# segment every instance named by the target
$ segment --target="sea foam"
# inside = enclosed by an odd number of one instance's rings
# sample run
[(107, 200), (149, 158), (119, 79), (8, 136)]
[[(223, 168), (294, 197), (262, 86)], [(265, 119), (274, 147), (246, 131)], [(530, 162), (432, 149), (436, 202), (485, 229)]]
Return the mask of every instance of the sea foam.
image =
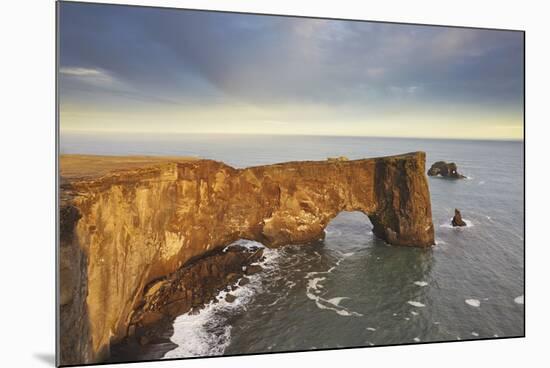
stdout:
[(418, 286), (423, 287), (428, 285), (428, 283), (424, 281), (415, 281), (414, 284)]
[(421, 303), (417, 301), (408, 301), (407, 303), (415, 307), (425, 307), (425, 304)]
[(320, 296), (323, 288), (322, 282), (326, 280), (326, 276), (320, 277), (313, 277), (320, 275), (327, 275), (333, 272), (340, 263), (342, 258), (336, 262), (336, 266), (330, 267), (327, 271), (311, 272), (307, 273), (305, 277), (308, 280), (306, 288), (306, 295), (309, 299), (314, 301), (316, 306), (320, 309), (333, 311), (339, 315), (348, 317), (351, 316), (355, 316), (359, 317), (364, 315), (350, 310), (340, 305), (341, 301), (347, 299), (351, 299), (348, 297), (335, 297), (328, 299), (326, 299)]
[(179, 346), (165, 354), (163, 358), (176, 358), (202, 356), (213, 356), (222, 355), (231, 342), (231, 326), (227, 324), (227, 315), (241, 312), (246, 309), (246, 305), (253, 299), (255, 294), (262, 290), (261, 278), (264, 272), (272, 270), (276, 267), (279, 256), (279, 250), (268, 249), (258, 242), (239, 240), (225, 248), (238, 245), (249, 248), (259, 247), (264, 248), (264, 261), (257, 263), (263, 266), (264, 271), (250, 276), (250, 283), (244, 286), (240, 286), (230, 293), (237, 298), (231, 304), (224, 299), (228, 292), (221, 290), (216, 297), (218, 303), (210, 302), (196, 314), (186, 313), (176, 318), (173, 324), (174, 332), (170, 340)]
[(515, 303), (523, 305), (524, 303), (524, 295), (523, 295), (516, 297), (514, 300)]

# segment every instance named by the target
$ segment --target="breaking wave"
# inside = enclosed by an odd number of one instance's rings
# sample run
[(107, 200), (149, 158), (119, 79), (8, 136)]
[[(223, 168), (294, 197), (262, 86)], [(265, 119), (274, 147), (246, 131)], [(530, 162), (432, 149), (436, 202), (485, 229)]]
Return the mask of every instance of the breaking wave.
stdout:
[(247, 285), (238, 287), (230, 293), (237, 298), (231, 303), (227, 302), (225, 298), (228, 292), (223, 290), (216, 295), (217, 302), (212, 301), (197, 313), (188, 312), (176, 318), (173, 324), (174, 332), (170, 340), (179, 346), (168, 352), (162, 358), (175, 358), (222, 355), (231, 342), (231, 325), (227, 323), (228, 315), (242, 312), (258, 292), (262, 291), (261, 279), (263, 274), (272, 270), (276, 267), (280, 253), (276, 250), (266, 248), (258, 242), (243, 240), (239, 240), (225, 248), (238, 245), (249, 248), (254, 247), (264, 247), (264, 261), (258, 263), (265, 269), (261, 272), (247, 277), (251, 280)]

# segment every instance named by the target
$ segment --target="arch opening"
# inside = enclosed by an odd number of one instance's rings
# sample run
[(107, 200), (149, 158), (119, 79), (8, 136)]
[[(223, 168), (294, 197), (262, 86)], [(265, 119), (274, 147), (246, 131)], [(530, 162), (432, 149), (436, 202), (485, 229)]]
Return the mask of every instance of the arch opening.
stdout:
[(349, 211), (345, 210), (340, 212), (330, 220), (325, 228), (325, 242), (331, 244), (354, 243), (360, 245), (365, 245), (373, 240), (375, 236), (373, 232), (374, 225), (373, 224), (370, 217), (362, 211)]

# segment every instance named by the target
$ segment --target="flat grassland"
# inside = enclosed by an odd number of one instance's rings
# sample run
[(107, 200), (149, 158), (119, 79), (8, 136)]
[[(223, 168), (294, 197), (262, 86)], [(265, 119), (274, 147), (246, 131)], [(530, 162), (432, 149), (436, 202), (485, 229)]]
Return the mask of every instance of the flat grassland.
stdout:
[(66, 154), (60, 155), (59, 164), (60, 174), (62, 178), (67, 179), (76, 178), (95, 177), (102, 176), (111, 172), (119, 170), (126, 170), (146, 167), (155, 165), (160, 163), (193, 161), (199, 159), (195, 157), (179, 156), (113, 156), (91, 155)]

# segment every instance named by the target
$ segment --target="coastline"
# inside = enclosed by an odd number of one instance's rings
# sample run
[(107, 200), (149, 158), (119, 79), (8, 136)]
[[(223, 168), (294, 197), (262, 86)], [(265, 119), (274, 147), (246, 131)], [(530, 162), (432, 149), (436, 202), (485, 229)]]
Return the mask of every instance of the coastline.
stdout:
[(118, 343), (111, 346), (111, 354), (107, 362), (120, 362), (138, 359), (161, 359), (168, 352), (179, 346), (170, 340), (174, 332), (173, 324), (177, 317), (187, 314), (195, 315), (199, 313), (210, 304), (216, 304), (223, 300), (230, 303), (238, 303), (239, 297), (234, 295), (235, 291), (249, 283), (252, 275), (262, 271), (259, 263), (263, 262), (263, 247), (246, 247), (235, 244), (222, 249), (218, 249), (190, 261), (174, 273), (153, 281), (145, 287), (143, 299), (138, 303), (140, 307), (132, 315), (128, 336)]
[[(77, 323), (70, 325), (79, 331), (78, 320), (83, 307), (90, 322), (89, 333), (82, 333), (92, 341), (81, 341), (89, 361), (102, 361), (108, 358), (111, 345), (128, 336), (133, 314), (140, 306), (141, 294), (150, 282), (173, 273), (192, 260), (240, 239), (256, 240), (269, 247), (306, 243), (324, 238), (324, 229), (332, 218), (342, 211), (358, 210), (367, 214), (374, 226), (373, 233), (390, 244), (427, 247), (434, 243), (429, 194), (425, 172), (425, 153), (417, 152), (393, 156), (355, 160), (298, 161), (243, 169), (235, 169), (220, 162), (205, 160), (129, 157), (61, 157), (62, 182), (61, 187), (61, 252), (79, 254), (82, 260), (78, 265), (64, 263), (61, 274), (62, 318)], [(101, 170), (94, 176), (89, 176), (102, 161), (111, 162), (105, 167), (116, 168), (107, 173)], [(70, 334), (62, 333), (62, 347), (72, 344)], [(72, 165), (72, 170), (63, 167), (68, 158)], [(87, 290), (85, 295), (75, 295), (75, 290)], [(349, 181), (352, 176), (357, 179), (356, 185)], [(131, 168), (121, 169), (129, 161)], [(86, 286), (74, 287), (76, 282)]]

